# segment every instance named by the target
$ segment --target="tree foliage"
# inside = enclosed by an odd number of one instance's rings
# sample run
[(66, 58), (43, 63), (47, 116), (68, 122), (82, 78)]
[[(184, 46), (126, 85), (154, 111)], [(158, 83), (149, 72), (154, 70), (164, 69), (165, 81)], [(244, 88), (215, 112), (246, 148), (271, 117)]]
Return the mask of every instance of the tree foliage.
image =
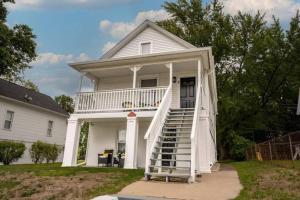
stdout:
[(0, 141), (0, 163), (1, 161), (4, 165), (8, 165), (13, 162), (19, 160), (17, 159), (21, 158), (24, 153), (25, 149), (25, 145), (22, 143), (11, 141)]
[(36, 36), (32, 33), (32, 29), (28, 26), (23, 24), (18, 24), (10, 28), (6, 23), (7, 14), (7, 10), (4, 3), (14, 3), (14, 0), (1, 0), (0, 3), (0, 77), (4, 77), (9, 80), (13, 80), (20, 76), (24, 71), (26, 69), (30, 68), (29, 63), (35, 59), (37, 55), (36, 54), (36, 45), (35, 40)]
[(59, 95), (61, 96), (57, 96), (56, 95), (55, 100), (66, 112), (70, 114), (74, 112), (74, 101), (72, 97), (64, 95)]
[(286, 31), (282, 28), (279, 20), (274, 16), (272, 22), (267, 22), (264, 14), (258, 12), (254, 15), (240, 12), (234, 16), (223, 13), (223, 5), (218, 0), (205, 4), (200, 0), (178, 0), (174, 2), (166, 2), (163, 6), (172, 18), (158, 23), (161, 26), (197, 47), (212, 46), (216, 67), (218, 98), (219, 102), (218, 107), (219, 112), (217, 126), (217, 130), (221, 157), (225, 157), (230, 153), (233, 142), (230, 138), (231, 133), (253, 140), (256, 136), (260, 137), (261, 130), (274, 130), (278, 133), (300, 129), (300, 123), (295, 114), (297, 98), (300, 82), (300, 21), (299, 12), (291, 19), (290, 26)]

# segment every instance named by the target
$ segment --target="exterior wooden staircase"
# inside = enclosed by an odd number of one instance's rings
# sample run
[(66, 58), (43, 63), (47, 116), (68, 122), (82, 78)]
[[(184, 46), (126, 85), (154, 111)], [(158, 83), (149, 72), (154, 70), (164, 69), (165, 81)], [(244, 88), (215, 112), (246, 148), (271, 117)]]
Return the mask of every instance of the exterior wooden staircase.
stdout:
[(182, 109), (171, 109), (168, 114), (158, 140), (152, 152), (151, 161), (149, 166), (149, 171), (146, 175), (147, 179), (151, 179), (151, 177), (165, 177), (166, 182), (168, 182), (170, 178), (181, 178), (185, 179), (189, 181), (190, 176), (191, 160), (191, 139), (190, 139), (193, 120), (194, 112), (194, 108), (186, 108)]

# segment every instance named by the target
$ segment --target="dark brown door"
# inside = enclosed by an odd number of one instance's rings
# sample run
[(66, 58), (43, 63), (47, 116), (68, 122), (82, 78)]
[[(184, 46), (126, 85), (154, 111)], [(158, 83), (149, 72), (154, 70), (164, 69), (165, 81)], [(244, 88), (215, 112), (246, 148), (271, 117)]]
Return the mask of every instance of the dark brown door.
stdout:
[(195, 91), (195, 77), (190, 77), (188, 78), (181, 78), (180, 83), (180, 104), (181, 108), (191, 108), (195, 107), (195, 100), (196, 96)]

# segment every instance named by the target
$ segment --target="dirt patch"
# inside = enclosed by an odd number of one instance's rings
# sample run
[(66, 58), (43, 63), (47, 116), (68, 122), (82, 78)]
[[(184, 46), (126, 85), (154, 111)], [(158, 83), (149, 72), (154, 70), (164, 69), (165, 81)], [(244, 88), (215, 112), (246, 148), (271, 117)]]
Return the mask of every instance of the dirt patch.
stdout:
[[(82, 172), (73, 176), (37, 176), (31, 173), (16, 173), (11, 174), (9, 173), (1, 174), (0, 182), (6, 182), (0, 189), (0, 199), (12, 199), (16, 200), (21, 199), (28, 199), (33, 200), (46, 199), (50, 200), (59, 199), (87, 199), (87, 192), (96, 188), (110, 181), (113, 176), (112, 174), (104, 173), (86, 173)], [(6, 184), (9, 186), (11, 187), (7, 187)]]

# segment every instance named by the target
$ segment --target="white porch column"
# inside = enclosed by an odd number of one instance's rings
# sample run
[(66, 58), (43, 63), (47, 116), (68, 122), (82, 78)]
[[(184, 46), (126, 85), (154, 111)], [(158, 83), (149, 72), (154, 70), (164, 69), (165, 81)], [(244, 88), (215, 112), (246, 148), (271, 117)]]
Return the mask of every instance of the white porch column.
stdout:
[(72, 119), (72, 116), (69, 120), (68, 118), (68, 123), (66, 137), (64, 149), (64, 155), (63, 162), (62, 166), (66, 167), (69, 166), (76, 166), (77, 156), (79, 141), (79, 135), (81, 126), (81, 121), (77, 119)]
[(201, 108), (199, 116), (200, 119), (199, 124), (200, 130), (198, 134), (198, 146), (199, 152), (198, 156), (199, 162), (199, 172), (202, 173), (210, 173), (211, 171), (210, 167), (211, 168), (210, 149), (210, 143), (209, 145), (210, 137), (210, 132), (209, 105), (209, 98), (210, 94), (209, 94), (208, 73), (204, 70), (202, 70), (203, 76), (203, 80), (201, 80), (202, 87), (201, 94)]
[(173, 79), (173, 63), (172, 62), (170, 63), (165, 64), (165, 65), (169, 70), (169, 85), (172, 85)]
[(84, 76), (86, 75), (86, 72), (82, 72), (81, 74), (80, 72), (80, 80), (78, 92), (81, 92), (82, 85)]
[(136, 113), (130, 112), (127, 118), (126, 143), (125, 156), (125, 158), (124, 168), (130, 169), (134, 169), (137, 168), (137, 154), (138, 134), (138, 120), (135, 114)]
[(137, 73), (141, 68), (142, 67), (138, 67), (136, 66), (129, 69), (132, 71), (133, 71), (133, 88), (136, 88), (136, 85)]

